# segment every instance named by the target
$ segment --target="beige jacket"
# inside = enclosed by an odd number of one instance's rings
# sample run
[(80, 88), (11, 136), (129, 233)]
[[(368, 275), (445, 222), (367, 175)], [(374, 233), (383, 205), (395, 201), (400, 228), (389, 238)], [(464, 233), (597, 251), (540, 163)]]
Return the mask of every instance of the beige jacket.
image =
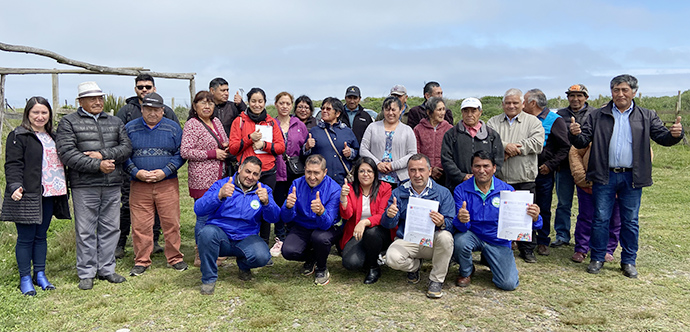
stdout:
[(592, 187), (592, 182), (586, 180), (586, 174), (587, 166), (589, 158), (591, 144), (584, 149), (578, 149), (572, 146), (569, 152), (569, 158), (570, 168), (575, 184), (579, 187), (586, 189)]
[[(497, 177), (507, 183), (511, 184), (535, 181), (538, 174), (538, 156), (541, 152), (543, 148), (545, 140), (545, 133), (540, 120), (536, 117), (525, 112), (521, 112), (515, 117), (512, 127), (503, 113), (495, 116), (488, 120), (487, 125), (499, 134), (504, 148), (510, 143), (514, 143), (522, 145), (520, 149), (520, 155), (507, 159), (500, 171), (496, 173)], [(497, 159), (502, 156), (496, 156)]]

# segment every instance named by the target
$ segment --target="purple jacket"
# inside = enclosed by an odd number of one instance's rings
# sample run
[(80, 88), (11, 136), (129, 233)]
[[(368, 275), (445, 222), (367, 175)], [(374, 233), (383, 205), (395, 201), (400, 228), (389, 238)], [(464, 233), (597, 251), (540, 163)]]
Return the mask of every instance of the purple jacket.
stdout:
[[(285, 139), (286, 145), (286, 154), (291, 157), (300, 155), (301, 149), (305, 143), (309, 133), (305, 124), (296, 117), (291, 115), (287, 138)], [(276, 161), (277, 168), (276, 179), (278, 181), (287, 181), (287, 172), (285, 160), (282, 156), (277, 156)], [(276, 118), (276, 119), (280, 126), (280, 121)]]

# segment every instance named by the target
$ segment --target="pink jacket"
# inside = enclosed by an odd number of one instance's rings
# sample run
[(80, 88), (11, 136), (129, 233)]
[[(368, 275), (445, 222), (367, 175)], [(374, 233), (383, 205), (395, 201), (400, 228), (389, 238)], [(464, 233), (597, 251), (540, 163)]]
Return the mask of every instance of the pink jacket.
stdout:
[[(225, 166), (223, 161), (216, 159), (216, 149), (219, 147), (217, 142), (201, 121), (195, 118), (191, 118), (185, 124), (182, 137), (181, 146), (181, 156), (189, 161), (188, 172), (188, 184), (190, 196), (196, 199), (201, 197), (211, 186), (216, 181), (222, 178)], [(227, 146), (228, 142), (228, 138), (221, 122), (216, 116), (213, 120), (214, 129), (221, 143)]]
[(443, 143), (444, 134), (453, 127), (453, 126), (446, 121), (445, 120), (438, 124), (437, 128), (432, 127), (428, 119), (422, 119), (418, 125), (414, 129), (415, 137), (416, 135), (418, 153), (421, 153), (429, 157), (432, 167), (442, 168), (441, 159), (441, 150)]

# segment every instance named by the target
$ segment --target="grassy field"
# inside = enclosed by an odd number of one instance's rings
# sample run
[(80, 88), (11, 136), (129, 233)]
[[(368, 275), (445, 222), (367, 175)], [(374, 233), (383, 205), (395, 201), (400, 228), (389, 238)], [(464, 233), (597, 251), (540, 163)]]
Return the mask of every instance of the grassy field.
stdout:
[[(244, 282), (237, 279), (237, 266), (229, 259), (220, 269), (219, 278), (214, 296), (199, 295), (200, 271), (195, 267), (181, 273), (166, 267), (164, 255), (153, 255), (153, 267), (140, 277), (129, 277), (127, 282), (117, 285), (97, 280), (92, 291), (82, 291), (77, 288), (73, 221), (54, 221), (49, 232), (47, 274), (58, 290), (50, 292), (39, 291), (36, 297), (23, 297), (18, 289), (18, 275), (14, 253), (16, 231), (13, 223), (0, 223), (0, 331), (114, 331), (125, 328), (135, 331), (282, 330), (320, 331), (325, 330), (399, 331), (408, 330), (487, 331), (686, 331), (690, 328), (690, 313), (687, 308), (690, 297), (690, 245), (687, 240), (690, 211), (686, 191), (690, 186), (690, 148), (680, 145), (668, 148), (655, 145), (654, 175), (655, 185), (644, 189), (640, 214), (640, 247), (638, 259), (639, 280), (624, 278), (619, 270), (620, 249), (615, 253), (616, 261), (605, 265), (601, 274), (595, 276), (585, 273), (586, 264), (571, 263), (572, 246), (552, 250), (551, 256), (539, 256), (537, 264), (527, 264), (517, 259), (521, 280), (518, 289), (512, 292), (500, 291), (492, 285), (489, 269), (479, 264), (471, 287), (457, 288), (452, 284), (457, 276), (457, 265), (452, 266), (444, 286), (445, 296), (437, 301), (425, 298), (426, 285), (407, 285), (404, 272), (384, 268), (382, 280), (372, 285), (363, 285), (364, 274), (343, 270), (339, 256), (330, 255), (331, 283), (323, 287), (315, 286), (312, 277), (302, 277), (298, 272), (301, 264), (277, 258), (274, 266), (254, 270), (254, 281)], [(191, 267), (194, 253), (192, 200), (186, 196), (186, 166), (181, 170), (182, 248)], [(134, 265), (131, 244), (125, 258), (118, 261), (117, 272), (125, 276)], [(427, 278), (431, 267), (427, 262), (422, 269), (422, 278)], [(4, 189), (4, 172), (0, 184)]]

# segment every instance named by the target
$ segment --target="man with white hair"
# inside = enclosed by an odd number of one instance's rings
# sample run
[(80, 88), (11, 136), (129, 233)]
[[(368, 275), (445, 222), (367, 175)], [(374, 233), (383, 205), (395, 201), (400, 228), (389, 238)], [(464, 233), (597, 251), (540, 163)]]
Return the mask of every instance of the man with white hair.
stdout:
[[(536, 186), (535, 182), (538, 172), (538, 156), (543, 148), (545, 133), (540, 120), (536, 117), (523, 111), (524, 101), (521, 90), (513, 88), (506, 91), (501, 105), (505, 113), (494, 116), (487, 122), (488, 126), (499, 133), (504, 149), (504, 164), (500, 171), (496, 171), (496, 177), (509, 184), (516, 190), (527, 190), (534, 194)], [(537, 263), (533, 252), (536, 247), (534, 232), (531, 242), (518, 241), (518, 248), (520, 252), (520, 256), (526, 263)]]
[(69, 179), (74, 205), (77, 263), (77, 272), (80, 279), (79, 288), (83, 290), (92, 289), (94, 277), (114, 283), (124, 282), (125, 278), (116, 273), (114, 252), (119, 238), (120, 196), (122, 165), (130, 156), (132, 149), (130, 140), (120, 119), (103, 111), (104, 94), (95, 82), (83, 82), (78, 87), (78, 98), (80, 106), (77, 111), (62, 118), (58, 126), (56, 142), (59, 156), (64, 165), (70, 168)]

